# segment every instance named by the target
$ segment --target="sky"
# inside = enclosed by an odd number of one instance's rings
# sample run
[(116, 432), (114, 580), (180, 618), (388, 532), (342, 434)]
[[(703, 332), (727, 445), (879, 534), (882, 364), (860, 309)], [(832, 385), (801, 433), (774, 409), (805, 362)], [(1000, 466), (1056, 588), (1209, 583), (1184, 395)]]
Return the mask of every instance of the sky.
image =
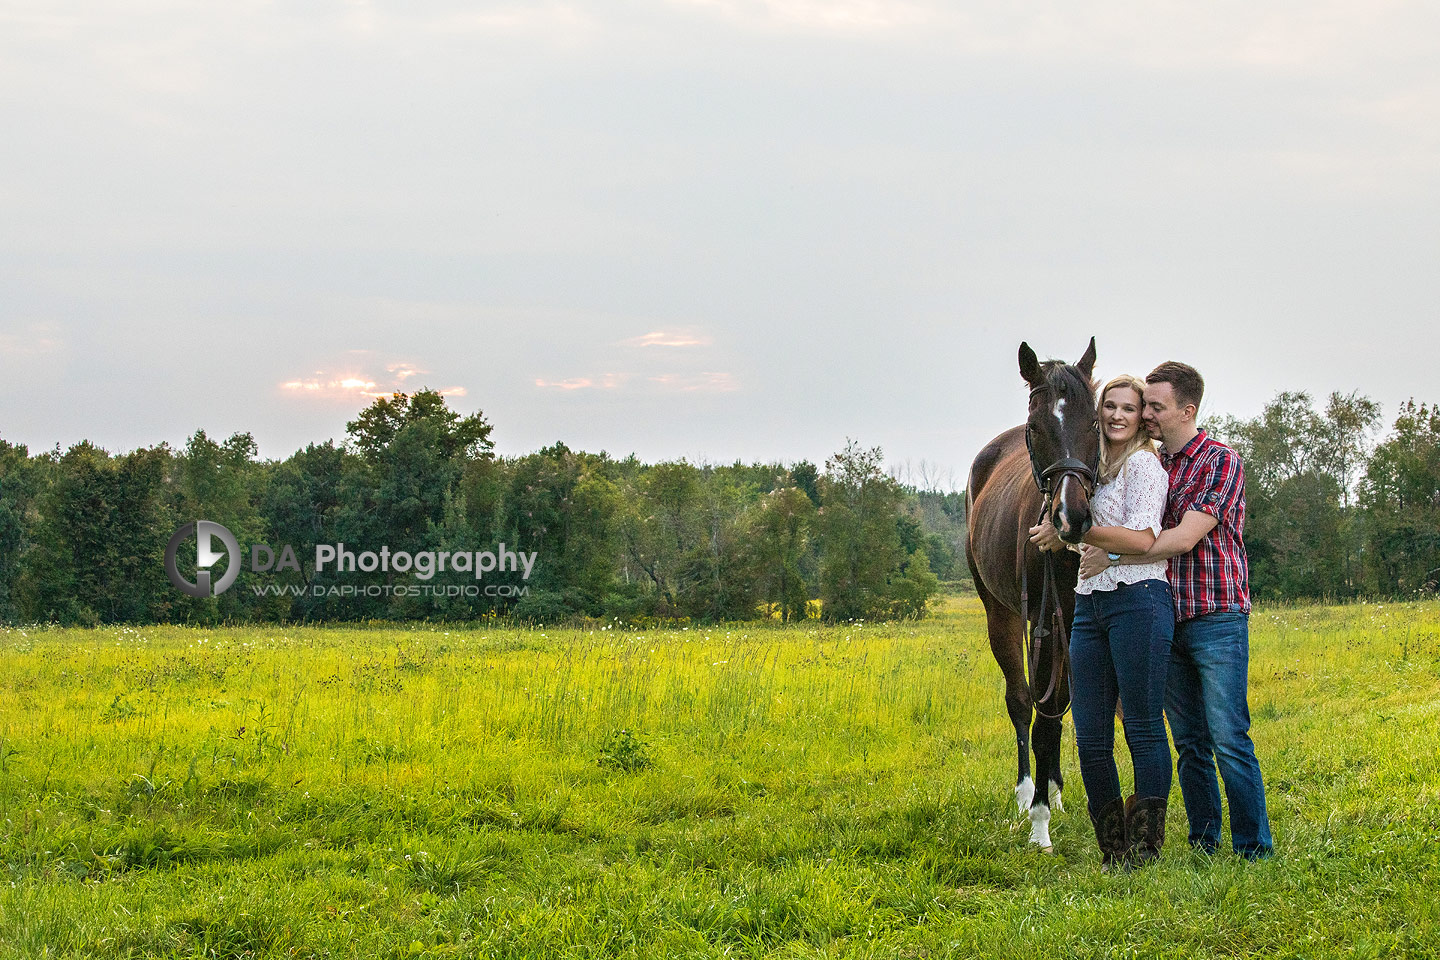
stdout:
[(334, 437), (377, 395), (436, 388), (460, 413), (484, 412), (499, 453), (516, 456), (549, 445), (706, 463), (823, 460), (852, 438), (958, 488), (978, 448), (1025, 415), (1017, 346), (1073, 361), (1096, 336), (1101, 377), (1182, 359), (1206, 376), (1205, 414), (1255, 415), (1280, 390), (1360, 392), (1382, 402), (1388, 424), (1402, 400), (1440, 401), (1434, 370), (1440, 328), (1440, 6), (1417, 2), (907, 2), (903, 0), (643, 0), (583, 3), (0, 1), (0, 438), (40, 451), (86, 439), (113, 451), (247, 430), (271, 460)]

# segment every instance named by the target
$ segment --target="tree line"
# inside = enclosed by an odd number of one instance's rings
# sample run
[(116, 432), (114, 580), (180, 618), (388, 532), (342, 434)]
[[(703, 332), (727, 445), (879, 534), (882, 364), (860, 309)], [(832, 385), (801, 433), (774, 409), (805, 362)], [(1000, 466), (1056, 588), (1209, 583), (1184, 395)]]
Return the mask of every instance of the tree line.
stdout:
[[(252, 435), (240, 432), (221, 442), (197, 431), (180, 450), (163, 445), (113, 455), (87, 442), (38, 454), (0, 439), (0, 620), (72, 623), (469, 619), (503, 615), (541, 623), (576, 618), (735, 620), (762, 618), (882, 619), (923, 616), (941, 583), (963, 577), (964, 501), (960, 493), (917, 489), (885, 473), (881, 451), (850, 442), (820, 467), (808, 462), (717, 466), (677, 461), (649, 464), (571, 449), (560, 443), (517, 458), (496, 456), (484, 415), (460, 416), (436, 392), (380, 397), (348, 424), (345, 443), (311, 444), (283, 461), (261, 461)], [(216, 597), (193, 599), (174, 589), (164, 568), (165, 547), (180, 524), (201, 519), (223, 523), (239, 542), (243, 572), (233, 587)], [(424, 578), (415, 569), (364, 574), (315, 568), (316, 544), (417, 555), (502, 550), (535, 552), (534, 570), (443, 571)], [(183, 576), (195, 582), (194, 538), (176, 554)], [(292, 545), (294, 564), (269, 562)], [(341, 585), (359, 582), (368, 590), (345, 592)]]
[(1241, 453), (1246, 473), (1247, 523), (1245, 535), (1253, 595), (1259, 599), (1347, 599), (1365, 596), (1401, 597), (1435, 591), (1440, 578), (1440, 406), (1408, 401), (1401, 405), (1388, 432), (1381, 439), (1382, 413), (1378, 403), (1356, 392), (1332, 394), (1321, 404), (1305, 392), (1280, 392), (1254, 419), (1213, 418), (1206, 427)]
[[(0, 621), (72, 623), (468, 619), (503, 615), (543, 623), (581, 617), (625, 620), (876, 619), (924, 616), (944, 581), (966, 587), (964, 495), (936, 488), (924, 462), (915, 477), (885, 473), (881, 451), (850, 442), (825, 463), (707, 465), (682, 460), (650, 464), (554, 445), (517, 458), (496, 456), (484, 415), (460, 416), (434, 391), (378, 398), (348, 424), (344, 443), (311, 444), (283, 461), (260, 461), (252, 435), (242, 432), (219, 442), (197, 431), (180, 450), (161, 445), (113, 455), (87, 442), (36, 454), (0, 439)], [(1281, 392), (1254, 419), (1211, 418), (1206, 428), (1238, 449), (1246, 464), (1247, 544), (1253, 595), (1262, 600), (1406, 596), (1435, 589), (1440, 577), (1440, 406), (1405, 402), (1383, 438), (1380, 406), (1358, 393), (1331, 395), (1319, 405), (1306, 393)], [(536, 552), (533, 573), (448, 571), (424, 579), (415, 570), (366, 576), (314, 567), (314, 545), (341, 543), (349, 548), (434, 553), (500, 548)], [(218, 598), (190, 599), (173, 588), (164, 569), (165, 546), (179, 525), (199, 518), (224, 523), (240, 543), (244, 574)], [(259, 572), (249, 565), (254, 544), (293, 545), (297, 563)], [(335, 587), (358, 579), (387, 589), (346, 595)], [(194, 580), (194, 542), (183, 573)]]

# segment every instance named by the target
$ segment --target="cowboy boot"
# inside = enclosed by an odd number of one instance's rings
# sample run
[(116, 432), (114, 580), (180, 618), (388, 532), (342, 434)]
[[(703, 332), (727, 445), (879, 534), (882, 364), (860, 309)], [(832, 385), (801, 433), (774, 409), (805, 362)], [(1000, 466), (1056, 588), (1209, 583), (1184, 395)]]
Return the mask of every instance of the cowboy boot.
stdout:
[(1128, 853), (1125, 804), (1121, 798), (1116, 797), (1097, 813), (1091, 810), (1090, 814), (1102, 856), (1101, 872), (1109, 872), (1120, 869), (1125, 865)]
[(1129, 845), (1128, 853), (1131, 865), (1142, 866), (1159, 858), (1163, 844), (1168, 798), (1164, 797), (1137, 798), (1132, 795), (1125, 803), (1126, 838)]

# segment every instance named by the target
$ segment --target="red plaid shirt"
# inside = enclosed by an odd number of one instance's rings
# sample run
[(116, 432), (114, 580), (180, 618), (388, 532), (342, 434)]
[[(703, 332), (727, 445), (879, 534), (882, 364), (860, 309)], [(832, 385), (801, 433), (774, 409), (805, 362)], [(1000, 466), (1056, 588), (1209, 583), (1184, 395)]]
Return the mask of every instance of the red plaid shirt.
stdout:
[(1167, 529), (1177, 526), (1187, 511), (1195, 510), (1214, 516), (1218, 523), (1192, 550), (1169, 561), (1168, 571), (1179, 622), (1217, 611), (1250, 612), (1247, 557), (1242, 539), (1245, 513), (1244, 478), (1241, 458), (1232, 448), (1209, 438), (1203, 429), (1176, 454), (1163, 453), (1162, 460), (1169, 473), (1170, 488), (1162, 525)]

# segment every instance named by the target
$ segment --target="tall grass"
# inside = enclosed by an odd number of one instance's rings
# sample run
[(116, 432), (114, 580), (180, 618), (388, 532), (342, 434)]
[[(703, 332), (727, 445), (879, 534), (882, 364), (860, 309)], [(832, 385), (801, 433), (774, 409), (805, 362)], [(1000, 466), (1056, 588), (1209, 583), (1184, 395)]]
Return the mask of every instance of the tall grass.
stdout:
[(8, 629), (0, 642), (0, 955), (123, 956), (1008, 956), (1043, 948), (1065, 956), (1430, 956), (1438, 937), (1440, 605), (1427, 603), (1262, 609), (1252, 619), (1252, 708), (1279, 856), (1261, 864), (1189, 854), (1177, 795), (1163, 862), (1136, 875), (1101, 876), (1067, 730), (1067, 808), (1054, 822), (1055, 857), (1030, 852), (1010, 799), (1015, 749), (977, 603), (969, 599), (923, 623), (668, 630), (462, 628)]

